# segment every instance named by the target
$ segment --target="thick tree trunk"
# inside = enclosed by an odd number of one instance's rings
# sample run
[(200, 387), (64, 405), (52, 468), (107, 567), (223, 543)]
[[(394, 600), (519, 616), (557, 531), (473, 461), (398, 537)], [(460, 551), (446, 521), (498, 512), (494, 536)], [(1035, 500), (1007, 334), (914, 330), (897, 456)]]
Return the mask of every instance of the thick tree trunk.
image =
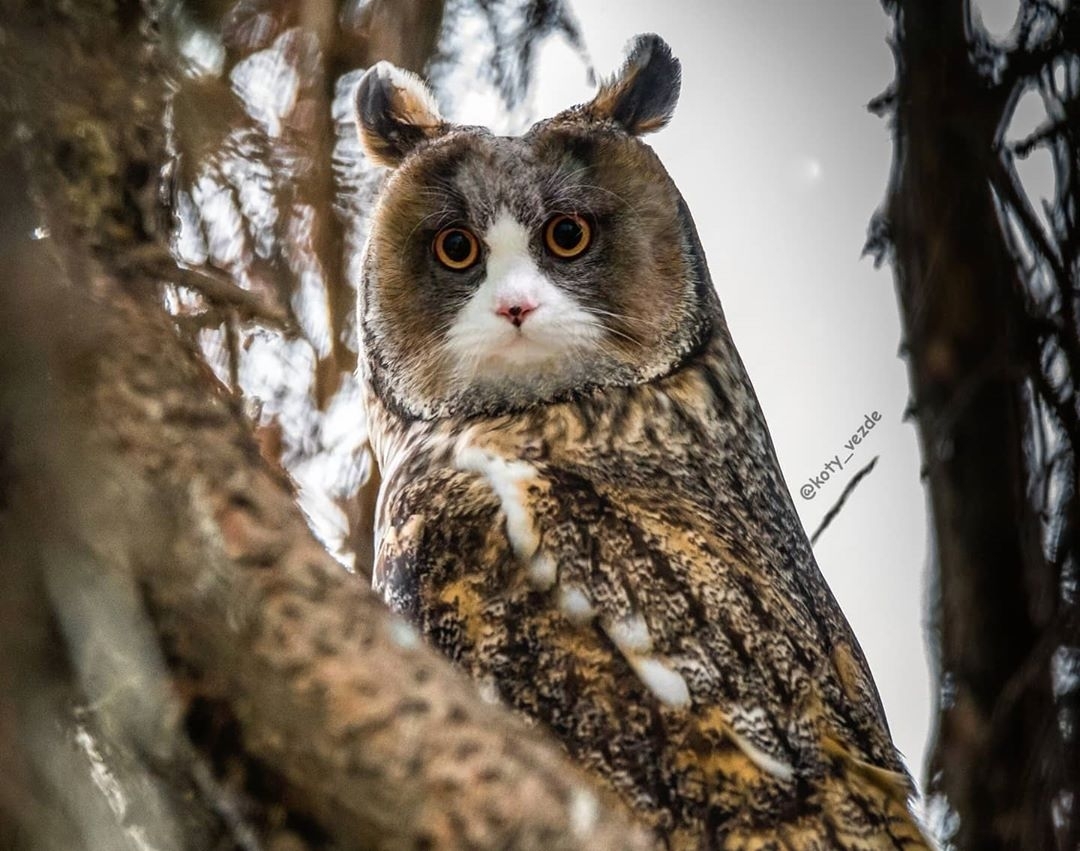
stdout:
[(886, 211), (934, 531), (936, 595), (934, 616), (940, 679), (937, 734), (929, 768), (931, 792), (944, 793), (960, 820), (955, 846), (965, 849), (1049, 849), (1057, 846), (1050, 805), (1062, 779), (1063, 741), (1058, 727), (1050, 671), (1051, 653), (1066, 637), (1052, 620), (1058, 590), (1040, 547), (1038, 521), (1027, 497), (1030, 471), (1025, 466), (1025, 381), (1029, 379), (1020, 271), (1006, 241), (990, 178), (1001, 170), (1000, 138), (1016, 97), (1013, 85), (995, 85), (973, 62), (967, 0), (901, 0), (897, 5), (896, 153)]

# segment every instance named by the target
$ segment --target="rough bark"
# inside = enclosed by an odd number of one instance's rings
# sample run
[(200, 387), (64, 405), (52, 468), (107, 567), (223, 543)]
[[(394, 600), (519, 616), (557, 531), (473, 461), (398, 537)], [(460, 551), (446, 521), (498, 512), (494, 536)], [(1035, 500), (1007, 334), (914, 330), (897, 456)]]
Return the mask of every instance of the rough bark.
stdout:
[(1076, 848), (1075, 815), (1053, 816), (1055, 798), (1077, 781), (1067, 737), (1060, 726), (1050, 667), (1055, 648), (1075, 642), (1080, 634), (1074, 607), (1065, 602), (1059, 574), (1040, 546), (1040, 519), (1030, 497), (1038, 472), (1032, 469), (1031, 435), (1043, 426), (1029, 418), (1030, 389), (1040, 374), (1034, 320), (1025, 313), (1023, 265), (1010, 248), (1001, 205), (999, 176), (1004, 174), (1002, 137), (1023, 82), (1015, 73), (996, 79), (978, 60), (968, 0), (903, 0), (893, 5), (896, 18), (895, 158), (885, 217), (892, 248), (915, 413), (922, 447), (935, 544), (933, 621), (940, 681), (937, 732), (929, 767), (931, 792), (943, 793), (959, 821), (952, 842), (963, 849)]

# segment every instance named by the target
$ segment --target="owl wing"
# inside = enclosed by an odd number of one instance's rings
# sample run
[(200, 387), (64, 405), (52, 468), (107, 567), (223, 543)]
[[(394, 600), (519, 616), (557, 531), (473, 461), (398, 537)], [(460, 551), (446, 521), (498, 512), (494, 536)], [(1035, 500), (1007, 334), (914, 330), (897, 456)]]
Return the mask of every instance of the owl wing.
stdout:
[(404, 468), (389, 486), (376, 580), (389, 603), (417, 623), (428, 638), (507, 704), (553, 731), (577, 760), (603, 778), (678, 848), (876, 849), (926, 847), (906, 805), (912, 787), (890, 741), (878, 697), (860, 649), (817, 569), (800, 527), (793, 546), (791, 530), (774, 520), (777, 495), (759, 477), (744, 480), (735, 466), (709, 472), (724, 481), (698, 482), (685, 465), (622, 464), (602, 453), (551, 453), (519, 432), (490, 439), (459, 438), (445, 456)]

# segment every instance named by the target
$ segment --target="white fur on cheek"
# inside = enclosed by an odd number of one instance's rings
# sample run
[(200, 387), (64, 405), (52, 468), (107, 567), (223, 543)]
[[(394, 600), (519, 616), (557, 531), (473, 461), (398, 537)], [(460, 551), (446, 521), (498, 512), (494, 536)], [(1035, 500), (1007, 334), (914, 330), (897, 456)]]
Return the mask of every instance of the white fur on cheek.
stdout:
[[(458, 377), (464, 381), (522, 377), (594, 344), (603, 335), (595, 319), (570, 296), (554, 285), (538, 267), (529, 252), (530, 233), (507, 211), (501, 210), (484, 236), (488, 249), (486, 275), (480, 286), (459, 313), (447, 335), (447, 352), (454, 360)], [(527, 302), (536, 306), (518, 328), (497, 313), (499, 302), (510, 303)]]

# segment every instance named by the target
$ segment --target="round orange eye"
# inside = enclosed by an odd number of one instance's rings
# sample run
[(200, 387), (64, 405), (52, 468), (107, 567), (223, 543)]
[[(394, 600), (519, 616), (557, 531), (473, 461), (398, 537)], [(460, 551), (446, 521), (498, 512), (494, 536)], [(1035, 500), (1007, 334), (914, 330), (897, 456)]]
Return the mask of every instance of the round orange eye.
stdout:
[(461, 271), (473, 266), (479, 256), (479, 244), (477, 238), (469, 231), (460, 227), (449, 227), (438, 232), (433, 243), (433, 250), (438, 261), (447, 268), (456, 271)]
[(572, 259), (582, 254), (590, 244), (591, 238), (591, 229), (587, 221), (582, 217), (571, 214), (560, 214), (553, 217), (545, 227), (544, 233), (546, 246), (549, 252), (560, 259)]

